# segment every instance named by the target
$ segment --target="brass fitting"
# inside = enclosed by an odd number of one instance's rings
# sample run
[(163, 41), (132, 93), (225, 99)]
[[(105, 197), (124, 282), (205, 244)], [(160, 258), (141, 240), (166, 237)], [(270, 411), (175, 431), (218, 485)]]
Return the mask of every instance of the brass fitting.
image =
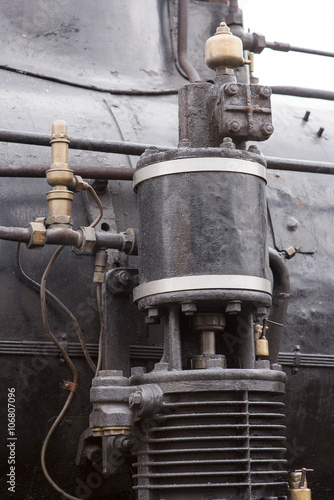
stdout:
[(81, 252), (88, 253), (92, 253), (94, 250), (96, 243), (96, 238), (95, 229), (91, 227), (79, 227), (79, 231), (81, 231), (82, 235), (82, 243), (79, 249), (77, 249)]
[(38, 250), (43, 248), (46, 242), (46, 228), (44, 223), (46, 218), (36, 218), (35, 222), (31, 222), (27, 227), (31, 230), (31, 234), (30, 241), (26, 245), (28, 249), (34, 249)]
[(255, 324), (254, 327), (255, 350), (255, 353), (256, 357), (261, 359), (264, 357), (268, 357), (269, 355), (269, 346), (267, 338), (265, 337), (265, 333), (262, 325), (258, 324)]
[(102, 249), (101, 249), (96, 253), (95, 262), (95, 270), (93, 280), (93, 282), (100, 283), (104, 283), (105, 280), (106, 268), (108, 261), (108, 255), (106, 250)]
[(288, 500), (311, 500), (311, 490), (307, 487), (306, 474), (307, 470), (312, 470), (310, 469), (304, 469), (290, 473), (289, 481)]
[(49, 205), (49, 216), (46, 221), (47, 226), (58, 224), (73, 225), (72, 216), (72, 209), (73, 193), (72, 189), (76, 187), (77, 182), (74, 176), (73, 171), (68, 168), (68, 147), (69, 141), (67, 133), (67, 125), (65, 121), (61, 120), (56, 120), (52, 126), (52, 138), (50, 142), (52, 150), (52, 164), (50, 168), (46, 173), (46, 178), (49, 185), (52, 186), (52, 190), (47, 193), (47, 198)]
[(231, 33), (230, 28), (223, 21), (218, 28), (214, 36), (210, 37), (205, 44), (205, 55), (206, 65), (213, 70), (217, 70), (223, 68), (233, 69), (242, 66), (245, 64), (250, 64), (250, 61), (245, 61), (243, 57), (243, 48), (242, 41)]

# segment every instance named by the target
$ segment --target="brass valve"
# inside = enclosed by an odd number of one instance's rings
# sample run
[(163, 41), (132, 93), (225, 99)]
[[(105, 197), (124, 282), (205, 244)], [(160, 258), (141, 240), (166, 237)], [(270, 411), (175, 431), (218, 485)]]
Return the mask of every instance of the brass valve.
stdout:
[(255, 324), (254, 327), (255, 350), (255, 354), (257, 358), (269, 357), (269, 348), (268, 341), (265, 335), (265, 331), (262, 325), (258, 324)]
[(52, 155), (52, 164), (46, 175), (48, 184), (52, 186), (52, 190), (47, 193), (47, 198), (49, 205), (49, 216), (46, 221), (46, 225), (60, 224), (73, 225), (72, 214), (73, 189), (76, 187), (76, 181), (72, 170), (68, 169), (68, 147), (69, 141), (67, 133), (67, 125), (65, 121), (61, 120), (56, 120), (52, 126), (52, 137), (51, 141)]
[(231, 33), (230, 28), (223, 21), (218, 28), (214, 36), (210, 37), (205, 44), (205, 58), (207, 66), (212, 69), (215, 70), (222, 68), (228, 68), (232, 69), (246, 65), (251, 63), (243, 59), (243, 48), (242, 41)]
[(303, 468), (302, 470), (295, 471), (290, 473), (289, 484), (290, 487), (288, 491), (288, 500), (311, 500), (311, 490), (307, 488), (306, 473), (308, 471), (312, 471), (312, 469), (307, 469)]

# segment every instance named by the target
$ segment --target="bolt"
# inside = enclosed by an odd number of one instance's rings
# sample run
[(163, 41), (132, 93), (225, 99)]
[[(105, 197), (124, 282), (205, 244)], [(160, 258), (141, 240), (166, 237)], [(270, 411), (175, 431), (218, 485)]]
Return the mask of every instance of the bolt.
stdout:
[(231, 314), (236, 314), (241, 311), (241, 302), (239, 301), (233, 301), (226, 304), (225, 309), (226, 313)]
[(296, 248), (292, 246), (287, 246), (289, 247), (284, 248), (285, 256), (288, 260), (289, 259), (293, 258), (296, 254)]
[(182, 304), (181, 305), (181, 311), (187, 316), (191, 316), (197, 311), (197, 307), (196, 304), (192, 303), (184, 303)]
[(266, 98), (268, 98), (270, 97), (272, 93), (272, 89), (270, 87), (264, 86), (260, 88), (259, 92), (259, 96)]
[(282, 367), (281, 365), (277, 363), (272, 363), (274, 364), (271, 364), (270, 368), (272, 369), (270, 370), (281, 371), (282, 371)]
[(145, 322), (147, 324), (158, 324), (160, 320), (160, 316), (159, 309), (157, 308), (149, 308), (146, 313)]
[(65, 388), (68, 389), (70, 388), (70, 385), (67, 381), (64, 385)]
[(229, 132), (236, 132), (240, 130), (241, 126), (240, 122), (236, 120), (231, 120), (231, 121), (227, 123), (227, 128)]
[(115, 274), (114, 279), (116, 284), (117, 284), (121, 285), (125, 287), (129, 285), (132, 279), (132, 276), (126, 271), (122, 270)]
[(231, 137), (225, 137), (224, 136), (223, 141), (220, 145), (221, 148), (234, 149), (236, 147)]
[(139, 406), (142, 404), (143, 400), (142, 393), (138, 391), (137, 391), (129, 395), (129, 403), (130, 407)]
[(261, 154), (260, 151), (256, 145), (250, 145), (248, 149), (248, 152), (257, 154)]
[(151, 318), (158, 318), (159, 316), (159, 312), (158, 308), (149, 308), (147, 312), (147, 316)]
[(303, 116), (303, 121), (307, 122), (309, 120), (310, 112), (311, 111), (306, 111), (304, 117)]
[(269, 123), (263, 123), (260, 128), (260, 131), (261, 129), (263, 135), (268, 136), (269, 136), (273, 133), (274, 129), (273, 125)]
[(320, 127), (317, 133), (317, 136), (320, 137), (321, 137), (324, 131), (324, 128)]
[(232, 96), (238, 93), (238, 88), (237, 84), (233, 83), (229, 83), (224, 86), (224, 90), (227, 95)]
[(294, 217), (290, 217), (288, 220), (287, 227), (290, 231), (295, 231), (298, 227), (298, 222)]

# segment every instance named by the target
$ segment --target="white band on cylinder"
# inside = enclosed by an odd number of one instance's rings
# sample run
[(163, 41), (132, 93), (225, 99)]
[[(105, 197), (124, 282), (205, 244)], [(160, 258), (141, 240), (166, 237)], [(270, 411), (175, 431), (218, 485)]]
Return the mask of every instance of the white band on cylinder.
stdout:
[(175, 174), (203, 172), (221, 172), (242, 173), (256, 176), (266, 180), (266, 169), (262, 164), (246, 160), (231, 158), (206, 157), (200, 158), (190, 158), (178, 159), (152, 164), (137, 170), (134, 174), (133, 183), (134, 189), (140, 183), (146, 180), (157, 177)]
[(137, 286), (133, 291), (134, 302), (148, 296), (165, 293), (187, 291), (220, 289), (227, 290), (231, 289), (264, 292), (269, 294), (273, 293), (270, 280), (258, 277), (238, 275), (199, 275), (197, 276), (184, 276), (162, 279), (149, 282)]

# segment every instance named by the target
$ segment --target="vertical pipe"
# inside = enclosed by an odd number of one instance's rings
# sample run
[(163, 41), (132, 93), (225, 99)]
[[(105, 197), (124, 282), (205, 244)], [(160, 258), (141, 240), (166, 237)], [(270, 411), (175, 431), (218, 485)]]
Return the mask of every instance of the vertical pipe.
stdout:
[(253, 369), (255, 365), (255, 351), (253, 329), (253, 314), (248, 311), (239, 313), (237, 321), (238, 321), (237, 333), (241, 343), (240, 352), (240, 360), (242, 369)]
[(164, 359), (169, 365), (169, 370), (182, 370), (181, 343), (180, 325), (179, 316), (179, 304), (171, 304), (168, 308), (168, 319), (164, 322), (165, 348), (165, 354)]
[(201, 81), (201, 79), (197, 71), (194, 67), (189, 60), (188, 55), (187, 49), (188, 17), (188, 0), (179, 0), (178, 3), (178, 57), (179, 63), (181, 67), (185, 72), (188, 78), (191, 83)]

